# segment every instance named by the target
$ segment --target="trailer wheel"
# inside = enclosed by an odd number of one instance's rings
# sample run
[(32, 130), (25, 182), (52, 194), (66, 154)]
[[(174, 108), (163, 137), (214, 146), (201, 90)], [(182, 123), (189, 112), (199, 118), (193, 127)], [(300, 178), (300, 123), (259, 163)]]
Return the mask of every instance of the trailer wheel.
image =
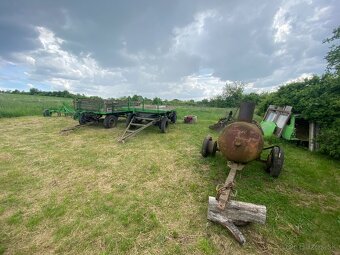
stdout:
[(284, 154), (283, 150), (279, 147), (273, 147), (271, 151), (267, 158), (267, 166), (266, 171), (273, 177), (277, 178), (280, 174), (283, 166), (284, 158)]
[(160, 128), (162, 133), (166, 133), (167, 132), (169, 119), (167, 117), (163, 117), (161, 121)]
[(105, 128), (111, 128), (116, 126), (118, 121), (118, 118), (114, 115), (106, 115), (106, 118), (105, 116), (103, 124)]
[(175, 124), (177, 120), (177, 113), (175, 112), (173, 112), (171, 118), (170, 119), (173, 124)]
[(126, 121), (126, 126), (127, 128), (130, 123), (134, 115), (131, 113), (130, 112), (127, 116)]
[(82, 125), (86, 124), (88, 122), (87, 117), (85, 113), (81, 113), (79, 117), (79, 124)]

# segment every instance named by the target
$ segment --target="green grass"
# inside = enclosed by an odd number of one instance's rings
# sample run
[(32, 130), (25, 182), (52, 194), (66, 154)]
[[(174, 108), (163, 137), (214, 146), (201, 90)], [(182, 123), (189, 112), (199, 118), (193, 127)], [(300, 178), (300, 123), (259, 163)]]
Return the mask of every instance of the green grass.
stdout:
[[(263, 163), (255, 162), (248, 165), (236, 177), (237, 200), (267, 205), (267, 223), (263, 225), (254, 224), (241, 228), (248, 242), (245, 247), (240, 247), (222, 226), (207, 222), (206, 217), (208, 196), (215, 195), (216, 185), (224, 182), (228, 172), (225, 161), (220, 154), (213, 158), (202, 158), (199, 153), (203, 138), (210, 133), (216, 139), (219, 135), (207, 128), (226, 113), (225, 109), (199, 108), (178, 108), (179, 120), (176, 125), (171, 125), (168, 133), (162, 135), (157, 127), (152, 127), (121, 145), (116, 140), (124, 130), (124, 120), (119, 121), (118, 128), (104, 129), (101, 124), (86, 127), (63, 135), (59, 133), (62, 128), (77, 125), (76, 121), (65, 117), (25, 117), (0, 119), (0, 227), (0, 253), (11, 254), (57, 253), (78, 254), (270, 254), (331, 254), (339, 250), (340, 222), (339, 207), (339, 161), (278, 141), (284, 147), (286, 159), (282, 175), (274, 180), (264, 170)], [(187, 114), (198, 115), (198, 123), (193, 125), (183, 124), (181, 120)]]
[(68, 98), (64, 98), (43, 96), (22, 95), (14, 94), (0, 93), (0, 117), (16, 117), (23, 116), (42, 115), (44, 109), (59, 108), (65, 103), (68, 105), (72, 105), (72, 99)]

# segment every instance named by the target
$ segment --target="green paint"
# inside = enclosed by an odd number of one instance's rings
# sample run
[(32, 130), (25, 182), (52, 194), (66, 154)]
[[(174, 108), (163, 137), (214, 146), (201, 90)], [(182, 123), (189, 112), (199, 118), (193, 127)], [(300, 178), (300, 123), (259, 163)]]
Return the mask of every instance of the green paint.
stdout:
[(296, 119), (295, 115), (291, 115), (290, 119), (289, 124), (287, 122), (287, 124), (283, 130), (282, 135), (283, 138), (287, 140), (296, 140), (295, 133), (295, 119)]
[(269, 137), (274, 133), (276, 126), (276, 124), (274, 122), (270, 121), (262, 121), (260, 124), (264, 134), (264, 137)]

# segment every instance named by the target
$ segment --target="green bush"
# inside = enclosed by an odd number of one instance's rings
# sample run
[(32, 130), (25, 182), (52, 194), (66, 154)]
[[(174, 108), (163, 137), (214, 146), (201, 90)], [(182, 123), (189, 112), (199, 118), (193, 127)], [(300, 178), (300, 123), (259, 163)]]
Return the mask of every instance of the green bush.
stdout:
[(337, 159), (340, 159), (340, 118), (338, 118), (334, 121), (330, 127), (324, 127), (321, 131), (320, 135), (318, 137), (318, 141), (320, 145), (320, 151), (330, 155), (331, 156)]

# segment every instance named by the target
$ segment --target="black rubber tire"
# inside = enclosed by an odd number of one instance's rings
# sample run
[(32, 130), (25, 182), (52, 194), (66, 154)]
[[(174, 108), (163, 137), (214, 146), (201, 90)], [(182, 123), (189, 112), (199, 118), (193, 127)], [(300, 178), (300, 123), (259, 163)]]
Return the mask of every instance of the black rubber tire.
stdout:
[(270, 169), (272, 165), (272, 150), (271, 150), (267, 157), (265, 170), (268, 174), (270, 171)]
[(130, 123), (134, 115), (135, 114), (129, 113), (127, 116), (126, 121), (126, 125), (125, 125), (127, 128)]
[(173, 124), (175, 124), (177, 120), (177, 113), (175, 112), (173, 112), (171, 118), (170, 119)]
[(277, 178), (280, 174), (283, 166), (284, 160), (284, 150), (279, 147), (275, 147), (273, 148), (272, 148), (271, 152), (268, 156), (267, 163), (267, 170), (272, 177)]
[(216, 151), (218, 150), (217, 143), (217, 141), (215, 141), (213, 145), (213, 150), (211, 155), (214, 156), (216, 155)]
[(43, 112), (43, 116), (46, 117), (50, 117), (51, 115), (51, 111), (50, 113), (49, 109), (45, 109)]
[(210, 140), (211, 141), (209, 137), (205, 137), (203, 141), (201, 150), (201, 154), (203, 157), (207, 157), (209, 154), (208, 150), (209, 144)]
[(167, 117), (163, 117), (160, 124), (160, 128), (162, 133), (166, 133), (168, 129), (169, 119)]
[(117, 116), (113, 115), (106, 115), (106, 118), (105, 116), (103, 124), (105, 128), (109, 128), (116, 127), (118, 120)]
[(79, 124), (82, 125), (86, 124), (88, 122), (87, 117), (85, 113), (81, 113), (79, 117)]

